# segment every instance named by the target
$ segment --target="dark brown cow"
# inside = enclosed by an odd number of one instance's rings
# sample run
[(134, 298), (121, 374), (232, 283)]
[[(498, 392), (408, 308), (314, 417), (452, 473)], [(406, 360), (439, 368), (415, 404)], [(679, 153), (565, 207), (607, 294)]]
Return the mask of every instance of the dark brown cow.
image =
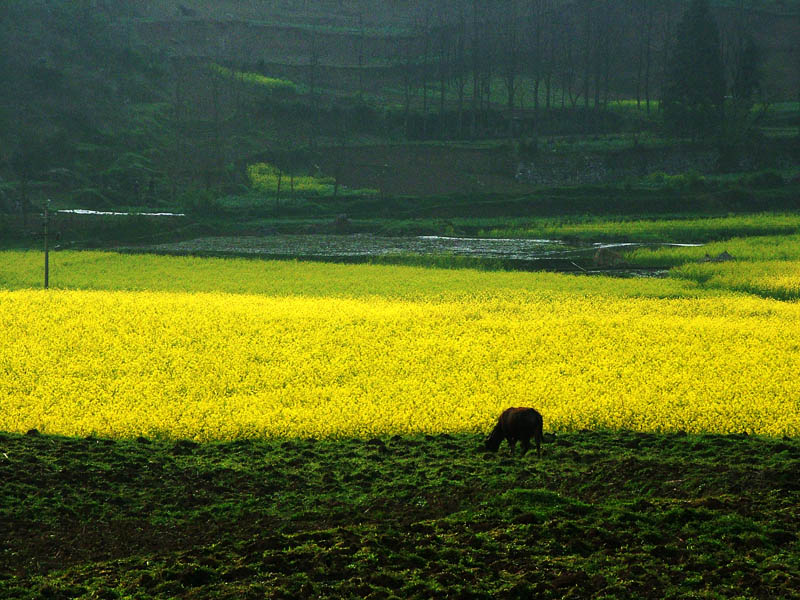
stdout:
[(486, 440), (485, 444), (486, 450), (497, 451), (500, 445), (504, 439), (508, 440), (511, 454), (513, 455), (516, 441), (521, 439), (522, 445), (522, 456), (530, 449), (530, 437), (534, 438), (536, 444), (537, 456), (541, 457), (541, 444), (543, 432), (543, 416), (533, 408), (516, 407), (506, 409), (500, 416), (497, 424)]

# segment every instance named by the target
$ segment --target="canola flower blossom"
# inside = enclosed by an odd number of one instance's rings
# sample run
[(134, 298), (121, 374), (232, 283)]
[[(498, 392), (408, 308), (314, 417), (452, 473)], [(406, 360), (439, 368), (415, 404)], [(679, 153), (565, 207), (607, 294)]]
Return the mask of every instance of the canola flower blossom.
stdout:
[(617, 429), (726, 433), (743, 432), (776, 436), (800, 434), (800, 305), (740, 296), (685, 299), (627, 298), (528, 291), (440, 300), (382, 298), (280, 297), (215, 293), (0, 290), (0, 431), (23, 432), (33, 427), (50, 434), (128, 438), (139, 436), (216, 440), (255, 437), (364, 437), (384, 434), (486, 432), (504, 407), (530, 405), (544, 413), (546, 430)]

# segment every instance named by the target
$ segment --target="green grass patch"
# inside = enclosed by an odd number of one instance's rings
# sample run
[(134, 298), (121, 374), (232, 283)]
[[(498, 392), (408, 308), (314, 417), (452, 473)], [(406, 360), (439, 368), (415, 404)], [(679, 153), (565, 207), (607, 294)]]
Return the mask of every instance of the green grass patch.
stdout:
[(676, 266), (699, 261), (707, 256), (715, 257), (725, 251), (739, 262), (800, 261), (800, 235), (794, 230), (787, 231), (785, 235), (755, 235), (751, 237), (737, 237), (715, 242), (699, 247), (644, 248), (636, 250), (627, 257), (632, 263), (643, 266), (665, 265)]
[(212, 64), (208, 66), (212, 71), (227, 78), (263, 88), (273, 92), (286, 93), (294, 94), (297, 90), (294, 82), (285, 79), (269, 77), (258, 73), (233, 70), (217, 64)]
[[(257, 163), (247, 166), (247, 175), (254, 190), (277, 197), (282, 193), (284, 198), (292, 197), (296, 194), (301, 197), (326, 195), (330, 196), (334, 194), (337, 180), (333, 177), (318, 175), (298, 175), (284, 172), (276, 166), (266, 163)], [(349, 190), (345, 186), (341, 186), (342, 193), (355, 194), (377, 195), (377, 190)]]
[(568, 598), (761, 597), (800, 598), (800, 542), (798, 538), (800, 441), (738, 436), (653, 435), (623, 432), (547, 433), (542, 457), (509, 458), (505, 445), (497, 455), (480, 451), (480, 436), (454, 435), (332, 440), (278, 440), (199, 444), (183, 441), (86, 439), (0, 434), (0, 598), (19, 600), (39, 598), (223, 598), (372, 597)]
[[(286, 296), (296, 295), (318, 297), (383, 297), (413, 299), (457, 298), (477, 295), (492, 296), (533, 290), (558, 294), (602, 294), (627, 297), (695, 297), (719, 292), (705, 292), (692, 283), (675, 279), (615, 279), (603, 277), (580, 277), (544, 272), (479, 271), (474, 269), (435, 269), (424, 266), (403, 266), (372, 264), (337, 264), (290, 260), (268, 260), (237, 258), (203, 258), (191, 256), (167, 256), (89, 251), (62, 251), (50, 255), (50, 287), (65, 289), (108, 290), (141, 290), (183, 292), (218, 292)], [(42, 287), (43, 254), (37, 251), (0, 251), (0, 287), (8, 290)]]
[[(753, 214), (706, 217), (650, 218), (622, 217), (590, 217), (543, 218), (528, 221), (520, 220), (504, 227), (484, 228), (480, 233), (485, 237), (555, 239), (573, 239), (594, 242), (608, 241), (615, 242), (703, 243), (737, 237), (794, 234), (800, 232), (800, 215), (792, 213), (758, 213)], [(693, 249), (656, 250), (662, 256), (696, 256), (704, 251)]]
[[(800, 300), (800, 234), (789, 235), (758, 236), (738, 238), (712, 243), (702, 247), (640, 248), (624, 256), (626, 263), (644, 267), (671, 266), (670, 278), (690, 282), (702, 289), (747, 293), (782, 300)], [(733, 259), (725, 261), (715, 260), (724, 252)]]

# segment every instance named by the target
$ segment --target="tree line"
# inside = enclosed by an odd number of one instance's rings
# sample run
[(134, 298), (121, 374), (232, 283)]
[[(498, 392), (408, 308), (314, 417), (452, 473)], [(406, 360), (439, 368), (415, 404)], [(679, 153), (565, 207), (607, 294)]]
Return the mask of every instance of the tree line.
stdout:
[[(440, 131), (425, 131), (423, 136), (476, 137), (488, 124), (490, 110), (503, 106), (509, 124), (521, 114), (561, 109), (604, 111), (612, 100), (625, 99), (648, 114), (662, 108), (661, 100), (673, 108), (697, 102), (698, 93), (718, 108), (727, 94), (749, 103), (762, 92), (761, 52), (746, 22), (753, 3), (742, 1), (728, 15), (722, 31), (706, 0), (692, 0), (689, 4), (672, 0), (578, 0), (568, 3), (557, 0), (498, 0), (489, 3), (478, 0), (442, 1), (420, 5), (409, 28), (411, 33), (398, 37), (394, 54), (395, 66), (403, 86), (403, 114), (410, 120), (413, 112), (440, 113)], [(673, 132), (684, 133), (686, 123), (703, 136), (710, 129), (694, 120), (667, 117)], [(447, 110), (456, 112), (455, 127), (445, 128)], [(705, 113), (697, 118), (705, 122), (710, 116)]]

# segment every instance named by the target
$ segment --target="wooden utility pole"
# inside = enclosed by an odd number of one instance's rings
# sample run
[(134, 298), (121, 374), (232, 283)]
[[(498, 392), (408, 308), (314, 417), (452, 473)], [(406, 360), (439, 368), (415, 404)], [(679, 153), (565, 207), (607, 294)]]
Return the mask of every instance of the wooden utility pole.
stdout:
[(44, 288), (49, 289), (49, 259), (48, 236), (48, 229), (49, 213), (50, 199), (48, 199), (44, 209)]

